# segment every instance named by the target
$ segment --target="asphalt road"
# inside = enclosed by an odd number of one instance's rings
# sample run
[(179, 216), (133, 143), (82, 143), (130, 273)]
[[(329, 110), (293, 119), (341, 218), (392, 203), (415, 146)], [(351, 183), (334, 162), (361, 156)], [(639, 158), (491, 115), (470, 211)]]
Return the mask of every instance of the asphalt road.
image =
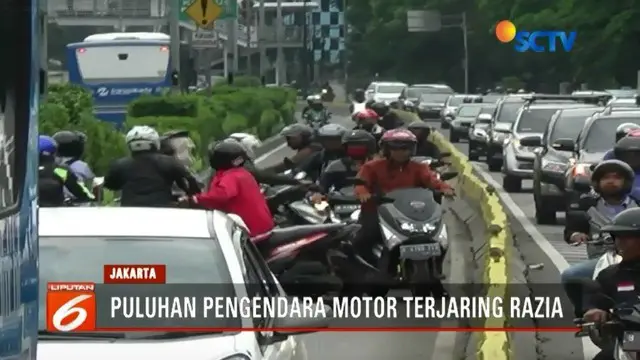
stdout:
[[(479, 161), (473, 163), (475, 168), (487, 183), (495, 187), (506, 209), (515, 219), (512, 232), (516, 235), (517, 244), (524, 261), (528, 265), (537, 265), (542, 264), (542, 269), (528, 272), (527, 278), (530, 283), (557, 284), (560, 280), (560, 273), (571, 265), (587, 258), (585, 248), (569, 246), (563, 239), (562, 234), (564, 223), (564, 213), (558, 213), (558, 225), (537, 225), (535, 219), (535, 212), (532, 191), (532, 180), (524, 180), (522, 192), (514, 193), (506, 193), (502, 187), (502, 174), (498, 172), (490, 172), (482, 156)], [(568, 333), (556, 333), (552, 334), (540, 334), (537, 348), (538, 354), (533, 358), (557, 358), (581, 360), (591, 360), (599, 350), (587, 339), (577, 339)], [(468, 156), (467, 142), (456, 143), (456, 147)], [(447, 138), (448, 130), (439, 129), (438, 123), (433, 122), (434, 126)]]
[[(442, 360), (458, 360), (466, 349), (463, 342), (467, 339), (460, 335), (452, 332), (327, 332), (307, 335), (301, 338), (305, 342), (309, 360), (323, 360), (327, 359), (344, 360), (364, 359), (369, 360), (412, 360), (419, 359)], [(452, 216), (447, 213), (446, 220), (449, 231), (450, 250), (444, 267), (448, 282), (459, 284), (465, 283), (467, 273), (466, 268), (470, 261), (470, 252), (468, 252), (468, 239), (470, 235), (466, 233), (465, 226)], [(270, 166), (288, 156), (292, 156), (292, 151), (284, 145), (258, 158), (256, 162), (258, 166)], [(433, 327), (443, 326), (456, 327), (456, 322), (443, 323), (435, 320), (412, 320), (407, 324), (406, 319), (402, 325), (414, 327), (418, 326)], [(340, 116), (334, 113), (333, 121), (349, 128), (354, 125), (344, 113)], [(393, 291), (388, 296), (411, 296), (407, 291)], [(345, 321), (335, 320), (338, 326), (365, 326), (361, 324), (345, 323)], [(403, 311), (399, 305), (398, 310)]]

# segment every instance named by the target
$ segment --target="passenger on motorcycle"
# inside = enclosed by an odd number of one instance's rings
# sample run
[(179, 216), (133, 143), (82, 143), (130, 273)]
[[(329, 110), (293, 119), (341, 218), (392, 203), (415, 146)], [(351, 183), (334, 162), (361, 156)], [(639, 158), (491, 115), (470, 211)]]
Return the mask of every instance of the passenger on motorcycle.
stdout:
[(371, 109), (375, 111), (378, 115), (380, 119), (378, 124), (386, 130), (395, 129), (404, 125), (404, 123), (397, 114), (396, 112), (391, 111), (390, 106), (381, 102), (377, 102), (371, 105)]
[(251, 173), (243, 167), (246, 156), (245, 148), (236, 141), (222, 141), (209, 147), (208, 154), (210, 167), (216, 171), (207, 192), (187, 197), (180, 198), (180, 202), (209, 209), (214, 209), (238, 215), (246, 225), (251, 237), (256, 237), (270, 232), (275, 226), (267, 204), (258, 184)]
[(368, 132), (373, 135), (376, 141), (380, 141), (385, 130), (382, 126), (378, 125), (378, 122), (380, 118), (376, 112), (371, 109), (365, 109), (353, 115), (352, 118), (356, 123), (356, 126), (352, 130), (364, 130)]
[(325, 119), (329, 118), (328, 112), (322, 101), (321, 97), (318, 95), (313, 95), (308, 102), (308, 107), (305, 107), (302, 112), (302, 117), (305, 121), (310, 114), (311, 113), (322, 113)]
[(160, 152), (160, 138), (156, 130), (147, 126), (135, 126), (126, 134), (126, 142), (131, 152), (131, 156), (119, 159), (112, 163), (106, 176), (104, 186), (114, 191), (121, 191), (121, 206), (160, 207), (173, 206), (175, 202), (172, 190), (174, 182), (185, 194), (194, 195), (200, 191), (198, 182), (185, 166), (174, 157), (166, 155)]
[[(359, 221), (362, 227), (358, 235), (357, 245), (367, 247), (381, 241), (381, 236), (377, 211), (377, 204), (371, 200), (373, 194), (385, 194), (397, 189), (421, 187), (438, 191), (448, 197), (454, 196), (455, 192), (449, 185), (439, 179), (436, 173), (431, 170), (428, 165), (411, 161), (411, 157), (415, 154), (417, 142), (415, 135), (406, 129), (394, 129), (386, 132), (382, 137), (381, 142), (384, 158), (371, 160), (363, 165), (356, 176), (368, 184), (355, 186), (355, 194), (362, 203)], [(442, 287), (441, 292), (447, 293)]]
[[(350, 103), (349, 110), (350, 114), (354, 114), (361, 109), (358, 108), (361, 106), (365, 107), (367, 105), (365, 104), (366, 100), (365, 91), (362, 89), (358, 89), (354, 92), (353, 97), (353, 101), (351, 105)], [(358, 103), (358, 106), (354, 105)]]
[(429, 137), (431, 133), (431, 128), (425, 121), (418, 120), (408, 125), (408, 129), (415, 135), (418, 141), (416, 152), (416, 156), (423, 156), (427, 157), (436, 158), (440, 157), (440, 152), (436, 145), (429, 140)]
[(57, 144), (53, 138), (48, 136), (40, 135), (38, 144), (39, 156), (39, 172), (38, 189), (39, 205), (43, 207), (51, 207), (62, 206), (65, 201), (65, 195), (64, 188), (68, 189), (78, 202), (90, 202), (95, 200), (94, 196), (76, 176), (72, 170), (67, 165), (58, 163), (56, 158)]
[[(586, 295), (583, 319), (587, 322), (602, 323), (609, 320), (610, 309), (615, 304), (638, 304), (637, 291), (640, 287), (640, 278), (638, 274), (640, 270), (640, 208), (632, 208), (619, 213), (613, 220), (612, 224), (605, 226), (602, 230), (609, 233), (614, 238), (615, 244), (621, 255), (622, 261), (603, 270), (597, 276), (596, 281), (600, 286), (600, 293), (588, 291)], [(604, 349), (593, 359), (614, 359), (610, 349)], [(619, 284), (629, 284), (632, 291), (620, 291)], [(614, 304), (609, 303), (607, 299), (613, 300)]]
[[(631, 132), (635, 132), (636, 130), (640, 130), (640, 125), (632, 123), (625, 123), (618, 126), (616, 130), (615, 139), (616, 144), (623, 138), (627, 137)], [(614, 148), (605, 153), (603, 160), (615, 159)]]
[[(577, 204), (573, 205), (568, 213), (564, 233), (568, 243), (577, 245), (586, 242), (592, 235), (592, 231), (602, 231), (593, 229), (590, 224), (588, 212), (590, 208), (594, 208), (600, 213), (612, 219), (624, 210), (630, 208), (637, 208), (640, 204), (640, 200), (627, 195), (633, 184), (635, 175), (630, 166), (620, 160), (607, 160), (600, 163), (594, 170), (591, 176), (593, 192), (587, 194), (583, 194)], [(576, 316), (580, 317), (582, 294), (580, 286), (575, 286), (576, 279), (592, 279), (599, 258), (597, 254), (590, 259), (571, 266), (561, 274), (561, 281), (569, 298), (577, 311)], [(603, 254), (606, 249), (602, 249)]]
[[(86, 141), (86, 135), (78, 131), (59, 131), (52, 136), (58, 145), (57, 155), (59, 158), (59, 162), (68, 166), (74, 173), (75, 176), (87, 186), (91, 187), (95, 175), (88, 164), (81, 159), (83, 155)], [(68, 197), (73, 198), (73, 196), (69, 190), (65, 188), (65, 193)]]
[(615, 159), (617, 159), (627, 163), (634, 171), (636, 176), (631, 190), (631, 194), (640, 200), (640, 131), (632, 131), (625, 137), (618, 141), (614, 147), (614, 153)]
[[(362, 130), (354, 130), (344, 135), (342, 140), (345, 156), (340, 159), (330, 162), (320, 178), (319, 184), (323, 191), (327, 192), (332, 189), (338, 190), (347, 185), (346, 179), (355, 176), (365, 162), (372, 159), (377, 151), (377, 142), (373, 135), (366, 131)], [(316, 195), (315, 199), (318, 199), (318, 195)]]
[(342, 145), (342, 139), (344, 135), (348, 130), (339, 124), (327, 124), (320, 128), (316, 135), (316, 139), (323, 148), (321, 151), (315, 153), (300, 165), (298, 169), (305, 172), (312, 181), (317, 180), (328, 163), (342, 157), (344, 153)]
[(175, 130), (165, 133), (161, 138), (161, 152), (167, 155), (173, 156), (187, 168), (190, 169), (193, 165), (195, 160), (193, 156), (196, 146), (187, 130)]
[[(298, 167), (310, 158), (313, 154), (322, 150), (322, 146), (314, 141), (312, 128), (306, 125), (297, 123), (287, 126), (281, 130), (280, 135), (286, 138), (287, 144), (291, 149), (296, 151), (296, 154), (291, 157), (290, 159), (294, 167)], [(289, 165), (283, 161), (275, 165), (262, 169), (265, 171), (280, 173), (289, 169)]]

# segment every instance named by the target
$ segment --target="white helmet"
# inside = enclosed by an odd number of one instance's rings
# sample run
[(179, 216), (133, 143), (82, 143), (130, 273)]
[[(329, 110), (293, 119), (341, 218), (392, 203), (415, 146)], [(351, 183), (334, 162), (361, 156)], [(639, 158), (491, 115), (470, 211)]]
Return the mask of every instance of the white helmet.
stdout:
[(248, 157), (253, 160), (255, 157), (255, 150), (261, 146), (262, 146), (262, 142), (255, 136), (251, 134), (245, 133), (234, 133), (229, 136), (227, 140), (235, 141), (239, 143), (244, 147)]
[(126, 134), (126, 142), (131, 152), (146, 151), (152, 150), (156, 150), (160, 148), (160, 139), (159, 135), (157, 131), (151, 127), (147, 126), (135, 126)]

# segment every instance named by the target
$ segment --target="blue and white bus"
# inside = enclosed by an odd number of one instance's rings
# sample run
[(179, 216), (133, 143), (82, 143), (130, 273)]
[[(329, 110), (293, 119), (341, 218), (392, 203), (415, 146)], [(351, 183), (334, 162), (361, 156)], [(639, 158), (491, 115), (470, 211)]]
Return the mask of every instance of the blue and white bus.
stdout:
[(85, 87), (93, 93), (94, 99), (95, 114), (99, 119), (120, 125), (124, 122), (128, 104), (134, 99), (143, 94), (161, 94), (171, 87), (170, 54), (169, 48), (170, 42), (170, 36), (162, 33), (139, 32), (141, 33), (108, 33), (91, 35), (82, 42), (67, 45), (67, 63), (70, 82)]
[(37, 169), (38, 165), (37, 144), (37, 120), (40, 91), (39, 80), (44, 77), (40, 64), (40, 16), (38, 8), (40, 2), (35, 0), (10, 0), (4, 4), (0, 17), (0, 53), (10, 55), (0, 57), (0, 360), (36, 359), (39, 316), (38, 285), (37, 191)]

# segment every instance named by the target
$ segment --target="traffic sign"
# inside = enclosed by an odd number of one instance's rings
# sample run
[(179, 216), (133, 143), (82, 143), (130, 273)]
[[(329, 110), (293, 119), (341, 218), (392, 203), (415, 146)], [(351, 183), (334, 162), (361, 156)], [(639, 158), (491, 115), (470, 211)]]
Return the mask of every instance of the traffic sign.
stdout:
[(211, 24), (219, 17), (222, 12), (222, 8), (218, 4), (212, 0), (196, 0), (186, 8), (185, 12), (190, 18), (194, 20), (199, 27), (205, 27)]

